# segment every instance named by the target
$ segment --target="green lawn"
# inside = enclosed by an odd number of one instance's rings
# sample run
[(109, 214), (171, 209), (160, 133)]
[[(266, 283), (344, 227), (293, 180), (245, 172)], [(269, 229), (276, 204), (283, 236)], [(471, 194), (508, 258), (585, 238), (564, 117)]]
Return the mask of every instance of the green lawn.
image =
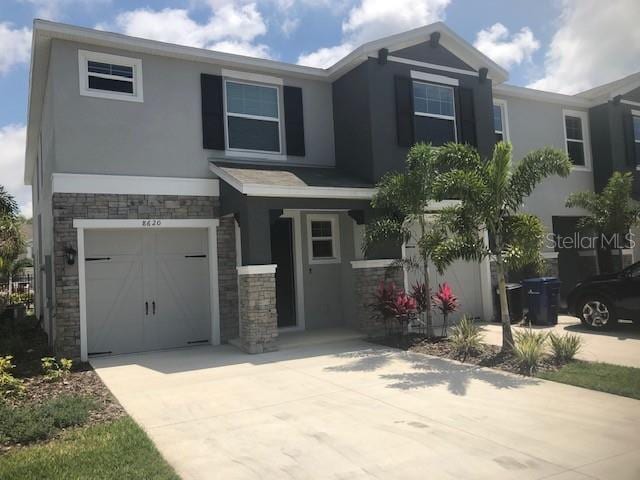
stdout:
[(640, 368), (628, 367), (602, 363), (578, 361), (574, 361), (562, 367), (557, 371), (551, 372), (542, 372), (538, 375), (540, 378), (619, 395), (633, 398), (640, 399)]
[(62, 437), (45, 444), (28, 447), (0, 456), (0, 479), (5, 480), (19, 479), (23, 480), (58, 479), (153, 479), (180, 479), (161, 456), (145, 433), (130, 418), (126, 417), (112, 422), (70, 431)]

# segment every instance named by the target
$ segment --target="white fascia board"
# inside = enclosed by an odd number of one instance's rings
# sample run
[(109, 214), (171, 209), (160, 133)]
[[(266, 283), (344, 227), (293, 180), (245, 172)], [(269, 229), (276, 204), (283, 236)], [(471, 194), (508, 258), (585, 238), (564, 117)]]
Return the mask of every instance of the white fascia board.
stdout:
[(378, 268), (386, 268), (392, 266), (400, 260), (396, 259), (374, 259), (372, 260), (356, 260), (350, 262), (353, 269)]
[(448, 85), (455, 86), (459, 86), (459, 80), (454, 78), (419, 71), (411, 70), (410, 74), (412, 79), (422, 81), (429, 82), (433, 82)]
[(219, 196), (219, 179), (211, 179), (170, 177), (123, 176), (117, 175), (99, 175), (54, 173), (52, 177), (52, 193), (118, 194), (164, 195), (199, 196)]
[(243, 184), (241, 192), (249, 196), (264, 197), (285, 197), (310, 198), (358, 199), (367, 200), (372, 199), (376, 191), (374, 188), (358, 188), (336, 187), (300, 187), (278, 186), (255, 184)]
[(559, 104), (570, 107), (576, 107), (589, 108), (595, 105), (589, 100), (571, 95), (567, 95), (551, 92), (510, 85), (502, 84), (493, 87), (494, 96), (498, 96), (502, 95), (527, 99), (536, 101)]
[(266, 264), (264, 265), (256, 265), (240, 266), (236, 267), (237, 269), (238, 275), (244, 275), (267, 274), (274, 274), (277, 268), (277, 264)]

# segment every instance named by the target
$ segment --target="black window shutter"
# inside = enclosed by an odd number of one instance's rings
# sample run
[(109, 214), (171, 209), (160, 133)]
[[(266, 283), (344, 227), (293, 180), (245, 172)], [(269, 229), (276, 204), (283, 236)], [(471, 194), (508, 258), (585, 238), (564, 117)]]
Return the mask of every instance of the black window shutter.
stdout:
[(460, 132), (461, 136), (460, 143), (465, 143), (477, 147), (476, 125), (474, 107), (473, 94), (473, 90), (469, 88), (459, 87), (458, 89), (459, 105), (460, 111), (458, 117), (460, 124)]
[(298, 87), (283, 86), (284, 113), (285, 117), (284, 122), (285, 127), (286, 149), (288, 155), (301, 156), (305, 155), (304, 127), (303, 112), (302, 89)]
[(624, 136), (626, 155), (627, 164), (633, 166), (638, 162), (640, 162), (640, 158), (636, 158), (636, 147), (633, 122), (633, 117), (630, 111), (626, 111), (623, 116), (623, 124)]
[(215, 75), (201, 74), (202, 115), (203, 143), (203, 148), (208, 149), (221, 150), (225, 150), (223, 98), (223, 86), (222, 77)]
[(414, 116), (413, 103), (412, 80), (407, 77), (395, 76), (395, 83), (396, 109), (397, 138), (399, 146), (410, 147), (414, 144)]

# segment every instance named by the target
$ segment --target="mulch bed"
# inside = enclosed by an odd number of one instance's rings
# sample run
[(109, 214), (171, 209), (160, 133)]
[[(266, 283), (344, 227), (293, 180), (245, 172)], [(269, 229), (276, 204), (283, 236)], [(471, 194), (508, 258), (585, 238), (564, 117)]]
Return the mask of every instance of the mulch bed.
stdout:
[[(410, 334), (401, 337), (397, 336), (390, 336), (373, 339), (373, 343), (400, 349), (407, 351), (440, 357), (460, 361), (464, 360), (453, 349), (448, 339), (443, 337), (428, 339), (423, 336)], [(498, 369), (513, 373), (522, 374), (513, 357), (502, 353), (499, 346), (483, 344), (481, 349), (468, 355), (463, 363)], [(539, 366), (539, 371), (548, 371), (557, 370), (558, 367), (550, 356), (546, 356)]]
[[(15, 406), (32, 405), (42, 403), (62, 395), (71, 395), (88, 397), (95, 402), (96, 408), (92, 409), (88, 418), (83, 427), (111, 421), (126, 415), (125, 411), (88, 363), (74, 365), (71, 372), (61, 381), (47, 381), (42, 374), (41, 358), (52, 355), (49, 349), (46, 335), (35, 318), (31, 317), (16, 322), (0, 316), (0, 344), (6, 351), (0, 351), (0, 356), (9, 352), (15, 353), (13, 361), (16, 367), (11, 373), (22, 380), (25, 388), (24, 394), (20, 397), (1, 400)], [(0, 454), (22, 447), (15, 445), (0, 445)], [(52, 437), (39, 443), (45, 443), (59, 437), (64, 430), (60, 430)]]
[[(42, 403), (62, 395), (74, 395), (88, 397), (94, 401), (96, 408), (92, 409), (86, 422), (79, 426), (70, 428), (82, 428), (115, 420), (126, 415), (125, 411), (101, 380), (97, 374), (88, 364), (84, 364), (70, 373), (63, 381), (49, 382), (41, 375), (24, 378), (25, 394), (17, 398), (9, 398), (4, 401), (15, 406)], [(45, 440), (30, 443), (26, 445), (18, 444), (0, 444), (0, 455), (27, 446), (38, 444), (47, 443), (60, 437), (67, 429), (61, 429)]]

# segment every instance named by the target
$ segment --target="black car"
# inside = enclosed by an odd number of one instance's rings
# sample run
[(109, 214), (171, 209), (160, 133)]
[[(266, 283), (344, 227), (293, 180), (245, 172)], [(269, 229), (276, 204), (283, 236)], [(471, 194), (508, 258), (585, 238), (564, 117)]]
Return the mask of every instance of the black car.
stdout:
[(571, 291), (567, 298), (569, 312), (580, 318), (585, 325), (593, 329), (604, 329), (613, 327), (619, 319), (633, 320), (635, 322), (640, 322), (640, 261), (619, 272), (594, 276), (577, 284)]

